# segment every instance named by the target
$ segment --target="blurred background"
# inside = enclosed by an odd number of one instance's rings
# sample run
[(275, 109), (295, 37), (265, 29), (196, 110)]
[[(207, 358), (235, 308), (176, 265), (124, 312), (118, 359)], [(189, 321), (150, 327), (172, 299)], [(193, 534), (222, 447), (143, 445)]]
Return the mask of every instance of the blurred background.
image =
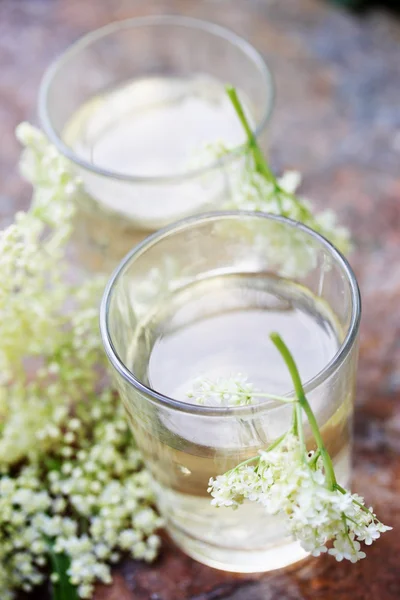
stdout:
[[(28, 206), (30, 192), (17, 173), (19, 148), (14, 136), (14, 128), (22, 119), (36, 123), (36, 101), (41, 77), (49, 63), (82, 35), (115, 20), (150, 14), (182, 14), (220, 23), (247, 38), (266, 58), (275, 77), (277, 94), (269, 132), (272, 165), (278, 171), (288, 168), (298, 168), (304, 175), (302, 191), (320, 207), (332, 207), (354, 234), (356, 245), (351, 261), (359, 280), (364, 303), (357, 402), (355, 456), (357, 491), (366, 491), (384, 522), (400, 526), (399, 506), (400, 490), (400, 411), (398, 399), (400, 380), (400, 36), (399, 1), (331, 0), (98, 0), (0, 0), (0, 223), (7, 224), (16, 210)], [(321, 577), (316, 573), (270, 577), (268, 585), (260, 582), (259, 594), (250, 598), (293, 598), (373, 600), (399, 600), (400, 584), (398, 574), (399, 536), (392, 535), (373, 548), (368, 559), (349, 569), (336, 565)], [(312, 595), (289, 595), (290, 586), (308, 586), (312, 583)], [(182, 559), (179, 567), (191, 582), (197, 569)], [(148, 582), (148, 591), (138, 598), (157, 598)], [(176, 600), (177, 596), (171, 587), (171, 595), (161, 597)], [(126, 598), (121, 594), (98, 598)], [(237, 598), (220, 594), (211, 598)], [(163, 566), (165, 583), (170, 576)], [(371, 570), (374, 559), (379, 567)], [(212, 596), (198, 595), (202, 600)]]
[[(354, 201), (352, 187), (365, 188), (373, 170), (378, 173), (372, 185), (390, 185), (379, 180), (378, 172), (396, 175), (400, 154), (400, 22), (393, 13), (384, 9), (385, 3), (359, 0), (171, 0), (0, 0), (0, 130), (1, 134), (0, 161), (1, 193), (0, 218), (6, 218), (14, 210), (16, 198), (22, 207), (27, 200), (22, 194), (22, 184), (16, 176), (14, 168), (19, 151), (14, 135), (15, 124), (25, 119), (36, 121), (36, 101), (40, 80), (47, 65), (68, 46), (82, 35), (111, 21), (144, 14), (175, 13), (211, 20), (231, 28), (251, 41), (264, 55), (271, 66), (277, 84), (277, 99), (270, 130), (270, 143), (274, 165), (279, 170), (285, 167), (298, 167), (305, 175), (305, 186), (312, 176), (316, 196), (322, 203), (334, 201), (337, 208), (349, 212)], [(348, 165), (354, 165), (353, 179), (343, 189), (347, 199), (340, 199), (341, 192), (331, 179), (340, 175), (345, 178)], [(344, 7), (357, 5), (370, 11), (355, 12)], [(355, 224), (362, 238), (363, 223)], [(361, 185), (355, 184), (355, 176)]]

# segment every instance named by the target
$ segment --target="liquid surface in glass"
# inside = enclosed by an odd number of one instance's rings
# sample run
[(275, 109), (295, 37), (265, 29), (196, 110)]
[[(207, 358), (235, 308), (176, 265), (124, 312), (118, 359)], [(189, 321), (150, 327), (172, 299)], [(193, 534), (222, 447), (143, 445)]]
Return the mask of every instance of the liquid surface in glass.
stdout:
[(151, 326), (155, 339), (151, 349), (146, 378), (150, 387), (176, 399), (192, 402), (186, 395), (193, 381), (198, 377), (214, 380), (220, 377), (226, 378), (241, 374), (246, 375), (257, 390), (282, 395), (291, 391), (292, 387), (290, 375), (280, 355), (268, 337), (273, 330), (280, 334), (293, 353), (303, 382), (309, 381), (325, 368), (335, 355), (339, 346), (337, 334), (327, 312), (327, 307), (302, 289), (277, 279), (245, 275), (241, 276), (226, 276), (198, 283), (176, 295), (165, 310), (155, 318), (160, 322)]
[(76, 111), (65, 127), (63, 139), (80, 157), (97, 166), (117, 173), (142, 176), (179, 175), (187, 172), (199, 151), (203, 150), (206, 144), (222, 141), (228, 146), (240, 145), (245, 139), (242, 128), (226, 94), (223, 83), (209, 76), (198, 75), (190, 78), (154, 77), (134, 80), (105, 94), (94, 97)]

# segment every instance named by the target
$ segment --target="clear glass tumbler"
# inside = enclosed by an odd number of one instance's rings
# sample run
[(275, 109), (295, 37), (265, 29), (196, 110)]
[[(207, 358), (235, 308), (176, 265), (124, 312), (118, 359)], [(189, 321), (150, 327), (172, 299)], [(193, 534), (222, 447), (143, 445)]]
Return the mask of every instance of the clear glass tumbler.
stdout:
[[(246, 41), (228, 30), (214, 24), (178, 16), (153, 16), (116, 22), (87, 35), (70, 47), (47, 71), (42, 82), (39, 97), (39, 114), (43, 129), (60, 152), (71, 161), (83, 184), (77, 199), (76, 237), (79, 263), (94, 271), (110, 269), (139, 241), (153, 231), (185, 216), (222, 208), (229, 197), (231, 176), (241, 165), (239, 151), (245, 140), (243, 132), (225, 92), (225, 84), (230, 83), (237, 88), (261, 143), (273, 105), (273, 88), (270, 71), (259, 53)], [(231, 149), (226, 156), (219, 155), (220, 141)], [(203, 152), (207, 144), (216, 144), (214, 152)]]
[[(360, 313), (360, 299), (356, 280), (347, 261), (332, 245), (313, 231), (289, 220), (264, 214), (235, 211), (188, 218), (147, 238), (124, 259), (106, 287), (101, 310), (101, 334), (135, 438), (154, 480), (158, 507), (166, 522), (166, 529), (179, 546), (191, 556), (213, 567), (240, 572), (258, 572), (279, 568), (299, 560), (307, 554), (287, 535), (282, 519), (266, 515), (261, 505), (244, 503), (238, 510), (212, 507), (207, 489), (209, 478), (223, 473), (264, 448), (290, 428), (292, 407), (269, 400), (243, 406), (198, 405), (186, 394), (198, 377), (212, 379), (246, 374), (257, 390), (282, 395), (293, 394), (290, 377), (268, 334), (277, 330), (291, 349), (342, 486), (349, 483), (351, 464), (351, 431)], [(313, 448), (311, 433), (304, 422), (308, 447)]]

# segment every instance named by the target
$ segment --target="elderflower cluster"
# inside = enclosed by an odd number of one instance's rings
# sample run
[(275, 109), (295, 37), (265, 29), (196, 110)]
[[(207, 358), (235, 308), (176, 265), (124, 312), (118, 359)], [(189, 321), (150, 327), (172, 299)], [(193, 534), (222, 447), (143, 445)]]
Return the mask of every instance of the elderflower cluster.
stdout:
[(277, 183), (268, 180), (252, 168), (247, 167), (232, 187), (232, 197), (225, 207), (254, 211), (259, 211), (286, 217), (298, 222), (305, 224), (325, 237), (344, 253), (348, 252), (351, 246), (349, 231), (338, 224), (336, 216), (332, 210), (327, 210), (320, 213), (316, 213), (311, 202), (307, 199), (294, 195), (301, 182), (301, 174), (295, 171), (286, 171), (282, 177), (277, 179)]
[[(251, 211), (259, 211), (279, 216), (283, 216), (307, 226), (325, 237), (345, 254), (351, 249), (350, 238), (348, 230), (338, 225), (336, 216), (330, 209), (316, 214), (310, 201), (294, 194), (302, 179), (298, 172), (288, 171), (279, 179), (270, 181), (251, 167), (247, 167), (238, 177), (232, 187), (231, 200), (226, 203), (225, 208), (241, 209)], [(267, 233), (254, 231), (254, 245), (258, 250), (265, 261), (283, 277), (298, 277), (305, 276), (318, 265), (318, 254), (316, 246), (308, 241), (302, 231), (289, 230), (278, 223), (270, 223)]]
[(213, 380), (199, 378), (194, 381), (191, 388), (187, 393), (188, 398), (200, 405), (217, 406), (237, 406), (250, 404), (254, 401), (255, 391), (253, 384), (249, 382), (246, 377), (239, 373), (236, 377), (226, 378), (220, 378)]
[[(265, 451), (261, 451), (254, 461), (246, 462), (225, 474), (210, 479), (208, 491), (213, 495), (212, 505), (219, 507), (231, 507), (236, 508), (246, 500), (260, 503), (270, 515), (285, 515), (288, 529), (294, 538), (299, 541), (304, 549), (315, 556), (327, 551), (339, 561), (345, 559), (355, 562), (367, 556), (360, 549), (360, 542), (370, 545), (384, 532), (392, 528), (384, 525), (378, 520), (372, 510), (365, 507), (362, 497), (340, 488), (329, 489), (320, 459), (314, 464), (312, 452), (307, 460), (298, 437), (289, 432), (275, 447)], [(328, 549), (327, 542), (333, 542), (333, 547)]]
[[(304, 224), (324, 236), (345, 255), (351, 248), (350, 232), (338, 223), (335, 213), (331, 209), (317, 213), (308, 199), (295, 194), (301, 182), (301, 175), (296, 171), (287, 171), (279, 178), (275, 179), (273, 175), (269, 178), (258, 172), (248, 149), (245, 149), (244, 155), (239, 155), (226, 162), (224, 166), (229, 187), (228, 199), (222, 208), (230, 209), (262, 212), (285, 217)], [(281, 264), (281, 274), (285, 276), (306, 272), (314, 266), (316, 259), (311, 247), (306, 249), (303, 236), (298, 239), (292, 235), (283, 240), (281, 226), (274, 240), (264, 240), (263, 251), (267, 251), (271, 258), (278, 257)], [(223, 158), (232, 153), (232, 149), (224, 145), (222, 141), (212, 144), (208, 144), (193, 157), (192, 164), (197, 167), (209, 164), (213, 160)]]
[[(153, 499), (150, 489), (149, 474), (143, 470), (138, 452), (132, 447), (127, 448), (128, 431), (120, 414), (120, 422), (108, 423), (108, 435), (101, 439), (105, 426), (100, 426), (89, 449), (75, 451), (70, 430), (64, 435), (63, 445), (58, 456), (56, 452), (47, 454), (43, 468), (38, 464), (23, 468), (18, 476), (4, 475), (0, 481), (0, 563), (8, 566), (0, 580), (1, 597), (13, 598), (13, 590), (20, 589), (28, 592), (45, 580), (45, 568), (50, 567), (52, 554), (67, 557), (68, 567), (65, 573), (54, 573), (61, 577), (66, 577), (77, 589), (80, 598), (92, 598), (95, 582), (111, 583), (111, 565), (119, 560), (124, 553), (151, 562), (157, 554), (160, 542), (154, 533), (162, 522), (152, 507)], [(64, 458), (66, 447), (72, 451), (72, 457)], [(89, 445), (90, 438), (86, 431), (86, 442), (83, 446)], [(73, 428), (76, 432), (79, 421), (75, 421)], [(74, 441), (80, 443), (77, 435)]]
[(0, 310), (2, 317), (0, 321), (0, 383), (10, 379), (23, 354), (39, 354), (49, 351), (58, 332), (55, 327), (56, 317), (65, 299), (65, 285), (62, 280), (62, 261), (65, 251), (65, 245), (72, 228), (71, 221), (74, 210), (71, 198), (76, 186), (73, 177), (56, 151), (39, 131), (27, 124), (21, 124), (17, 131), (19, 138), (26, 146), (21, 163), (22, 171), (35, 187), (30, 210), (26, 213), (21, 212), (16, 215), (14, 223), (0, 233)]
[(35, 186), (32, 207), (27, 213), (18, 214), (15, 223), (0, 235), (0, 304), (3, 317), (0, 323), (0, 365), (5, 375), (0, 382), (0, 599), (13, 600), (18, 590), (30, 591), (50, 574), (54, 585), (61, 581), (76, 589), (79, 598), (92, 598), (95, 582), (111, 583), (111, 565), (127, 554), (148, 561), (155, 559), (160, 542), (156, 532), (162, 522), (155, 511), (149, 476), (131, 437), (122, 406), (104, 373), (105, 360), (98, 328), (98, 304), (105, 281), (101, 276), (76, 286), (65, 278), (65, 248), (72, 226), (73, 208), (72, 199), (75, 183), (66, 163), (40, 133), (29, 126), (24, 126), (17, 132), (27, 147), (22, 160), (22, 169)]

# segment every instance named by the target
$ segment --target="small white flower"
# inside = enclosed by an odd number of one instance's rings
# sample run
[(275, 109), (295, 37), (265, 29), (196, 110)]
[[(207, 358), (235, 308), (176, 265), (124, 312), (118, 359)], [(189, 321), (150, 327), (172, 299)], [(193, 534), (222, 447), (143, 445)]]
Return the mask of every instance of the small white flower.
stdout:
[(292, 194), (297, 190), (301, 183), (302, 178), (301, 174), (297, 171), (286, 171), (278, 180), (280, 187), (286, 192)]
[(253, 403), (256, 393), (252, 384), (248, 382), (247, 378), (240, 373), (235, 376), (230, 378), (218, 378), (215, 380), (203, 379), (199, 378), (194, 381), (191, 388), (187, 393), (187, 397), (198, 404), (212, 406), (236, 406), (245, 405)]
[(21, 126), (19, 136), (29, 147), (23, 158), (22, 170), (35, 187), (31, 210), (17, 214), (14, 223), (0, 234), (0, 306), (2, 313), (0, 332), (0, 573), (1, 600), (12, 600), (17, 590), (29, 591), (44, 582), (45, 572), (49, 568), (48, 543), (52, 543), (54, 552), (64, 552), (70, 561), (69, 580), (78, 587), (80, 598), (92, 598), (95, 581), (111, 582), (110, 563), (120, 559), (125, 541), (121, 532), (131, 531), (130, 550), (138, 544), (143, 544), (142, 558), (154, 559), (158, 548), (155, 532), (162, 522), (153, 509), (154, 500), (148, 476), (132, 439), (128, 437), (122, 404), (118, 400), (109, 381), (104, 377), (99, 385), (99, 373), (106, 365), (98, 328), (98, 305), (105, 282), (103, 277), (92, 278), (78, 287), (63, 276), (67, 266), (64, 256), (72, 225), (74, 210), (71, 196), (79, 185), (69, 171), (69, 165), (51, 146), (40, 132), (28, 126)]

